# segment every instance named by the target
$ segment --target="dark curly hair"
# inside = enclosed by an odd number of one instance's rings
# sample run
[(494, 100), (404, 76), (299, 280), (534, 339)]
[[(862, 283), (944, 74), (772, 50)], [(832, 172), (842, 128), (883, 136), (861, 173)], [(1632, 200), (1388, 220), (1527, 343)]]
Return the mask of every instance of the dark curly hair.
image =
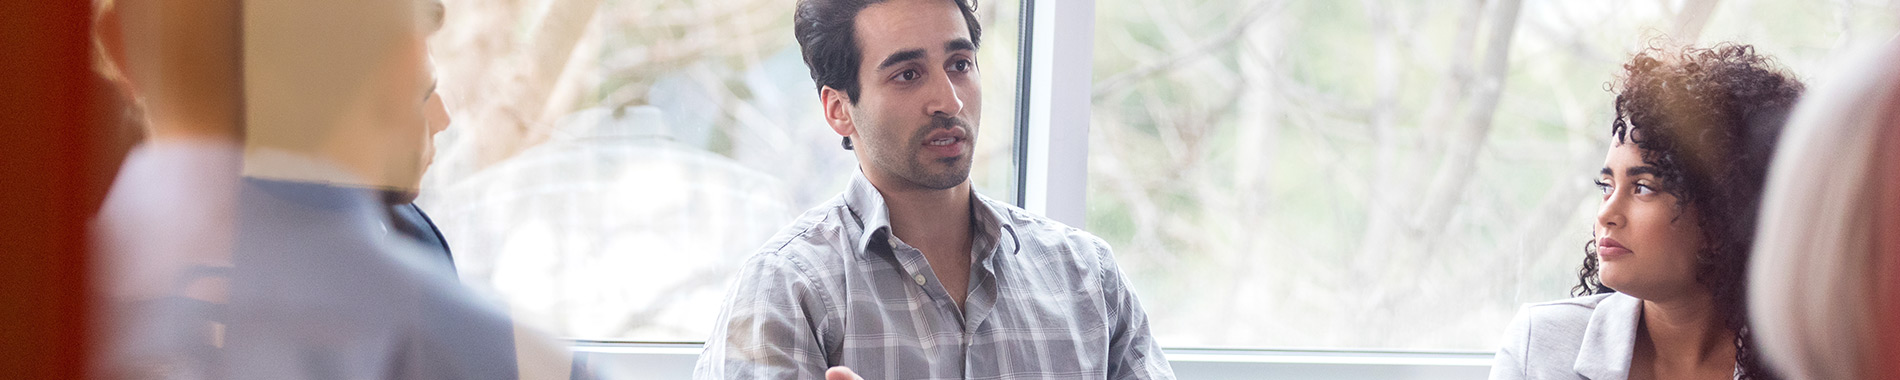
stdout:
[[(1651, 46), (1633, 57), (1611, 89), (1617, 92), (1611, 135), (1617, 143), (1634, 143), (1640, 149), (1643, 163), (1657, 168), (1661, 192), (1676, 197), (1677, 218), (1690, 209), (1697, 211), (1703, 247), (1696, 255), (1696, 281), (1709, 289), (1727, 328), (1734, 334), (1740, 379), (1768, 379), (1774, 377), (1754, 355), (1746, 319), (1746, 278), (1748, 257), (1767, 169), (1780, 130), (1805, 85), (1749, 45), (1724, 43), (1708, 48), (1667, 48)], [(1616, 292), (1601, 282), (1594, 239), (1584, 246), (1585, 255), (1573, 296)]]

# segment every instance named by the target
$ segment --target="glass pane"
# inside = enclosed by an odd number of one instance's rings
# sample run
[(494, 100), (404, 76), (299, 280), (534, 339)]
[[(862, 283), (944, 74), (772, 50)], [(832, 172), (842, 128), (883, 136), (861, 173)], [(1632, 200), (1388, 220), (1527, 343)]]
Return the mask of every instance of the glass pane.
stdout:
[(1491, 351), (1519, 304), (1565, 298), (1576, 277), (1597, 205), (1590, 182), (1605, 155), (1613, 95), (1604, 89), (1633, 51), (1663, 32), (1753, 44), (1804, 78), (1812, 78), (1851, 41), (1889, 38), (1896, 30), (1896, 15), (1886, 2), (1776, 0), (1719, 2), (1710, 13), (1687, 11), (1703, 1), (1522, 1), (1518, 13), (1499, 6), (1520, 1), (1227, 1), (1129, 0), (1097, 2), (1087, 227), (1113, 244), (1151, 316), (1157, 340), (1168, 346)]
[[(494, 290), (518, 317), (543, 324), (559, 335), (595, 340), (700, 341), (710, 333), (727, 285), (741, 261), (800, 213), (841, 193), (856, 163), (821, 117), (819, 99), (792, 33), (793, 0), (504, 0), (449, 2), (445, 27), (431, 39), (431, 49), (454, 124), (442, 134), (418, 204), (434, 218), (448, 241), (464, 281)], [(1013, 152), (1019, 4), (999, 0), (978, 6), (985, 33), (978, 59), (987, 96), (972, 177), (977, 190), (998, 199), (1014, 199), (1016, 173)]]

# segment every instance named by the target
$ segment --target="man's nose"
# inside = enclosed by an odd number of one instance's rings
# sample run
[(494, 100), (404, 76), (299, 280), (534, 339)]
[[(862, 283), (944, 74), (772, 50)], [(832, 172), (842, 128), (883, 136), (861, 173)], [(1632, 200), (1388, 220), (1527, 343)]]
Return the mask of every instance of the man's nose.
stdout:
[(954, 117), (962, 112), (964, 105), (963, 98), (967, 89), (960, 88), (946, 75), (934, 77), (926, 93), (927, 98), (925, 113), (931, 116), (947, 118)]

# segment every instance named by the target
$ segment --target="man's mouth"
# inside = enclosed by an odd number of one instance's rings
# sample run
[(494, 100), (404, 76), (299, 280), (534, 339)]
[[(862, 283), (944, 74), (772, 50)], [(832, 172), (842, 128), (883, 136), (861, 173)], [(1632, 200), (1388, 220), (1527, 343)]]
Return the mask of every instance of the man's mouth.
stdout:
[(963, 156), (968, 145), (969, 138), (961, 128), (950, 128), (935, 131), (923, 141), (923, 150), (934, 158), (947, 158)]

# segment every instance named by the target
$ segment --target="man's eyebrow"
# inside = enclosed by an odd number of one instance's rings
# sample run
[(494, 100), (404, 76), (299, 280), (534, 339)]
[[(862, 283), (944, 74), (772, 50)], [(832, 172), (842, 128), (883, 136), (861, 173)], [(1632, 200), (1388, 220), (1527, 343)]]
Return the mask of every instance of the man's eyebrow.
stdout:
[(900, 51), (890, 55), (877, 66), (877, 70), (882, 70), (891, 66), (907, 61), (923, 59), (925, 53), (924, 49), (913, 49)]
[(975, 51), (975, 45), (969, 39), (963, 38), (957, 38), (957, 39), (946, 42), (943, 48), (946, 52), (963, 51)]

